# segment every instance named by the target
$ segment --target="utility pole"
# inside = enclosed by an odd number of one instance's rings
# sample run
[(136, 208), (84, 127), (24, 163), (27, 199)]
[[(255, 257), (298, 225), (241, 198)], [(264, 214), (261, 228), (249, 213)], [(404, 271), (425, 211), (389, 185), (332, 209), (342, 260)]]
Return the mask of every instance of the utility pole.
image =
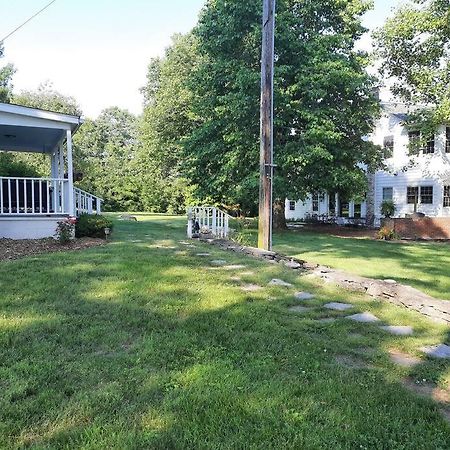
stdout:
[(274, 66), (274, 45), (275, 23), (275, 8), (276, 0), (263, 0), (263, 28), (261, 76), (261, 132), (260, 155), (260, 175), (259, 208), (258, 247), (267, 250), (271, 250), (272, 246), (272, 207), (273, 185), (273, 92)]

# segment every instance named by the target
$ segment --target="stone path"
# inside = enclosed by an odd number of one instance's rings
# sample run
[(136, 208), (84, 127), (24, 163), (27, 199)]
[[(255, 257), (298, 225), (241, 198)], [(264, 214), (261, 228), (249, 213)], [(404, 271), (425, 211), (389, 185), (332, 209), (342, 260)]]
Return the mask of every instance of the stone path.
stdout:
[(212, 254), (208, 253), (204, 252), (206, 253), (196, 253), (196, 256), (206, 257), (211, 256), (211, 255)]
[(423, 361), (422, 360), (416, 357), (407, 354), (397, 350), (389, 350), (389, 355), (392, 362), (401, 366), (410, 368), (415, 366), (421, 363)]
[(380, 319), (376, 317), (376, 316), (369, 312), (362, 312), (364, 313), (359, 313), (349, 316), (345, 318), (358, 322), (365, 323), (371, 323), (380, 321)]
[(295, 294), (294, 292), (294, 297), (298, 300), (310, 300), (315, 298), (316, 297), (312, 294), (307, 292), (296, 292)]
[(353, 308), (353, 305), (345, 303), (335, 302), (331, 302), (324, 305), (323, 306), (328, 309), (340, 311), (345, 311)]
[(413, 334), (413, 328), (410, 326), (381, 326), (380, 328), (394, 335), (404, 336)]
[(437, 358), (444, 359), (450, 359), (450, 346), (449, 346), (445, 344), (434, 345), (436, 346), (425, 347), (421, 348), (421, 352), (422, 350), (426, 355)]
[(273, 286), (292, 287), (293, 285), (292, 284), (280, 279), (272, 279), (268, 284), (272, 286)]

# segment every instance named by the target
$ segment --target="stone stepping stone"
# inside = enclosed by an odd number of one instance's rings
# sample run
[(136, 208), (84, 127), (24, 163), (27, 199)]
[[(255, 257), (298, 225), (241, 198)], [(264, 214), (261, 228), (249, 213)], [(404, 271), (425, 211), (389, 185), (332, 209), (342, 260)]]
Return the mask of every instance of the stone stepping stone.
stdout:
[(293, 287), (292, 286), (292, 284), (280, 279), (272, 279), (268, 284), (272, 286)]
[(233, 265), (226, 265), (222, 267), (226, 270), (238, 270), (243, 269), (247, 266), (243, 265), (235, 264)]
[(380, 328), (394, 335), (405, 336), (414, 334), (413, 333), (413, 328), (410, 326), (381, 326)]
[(296, 292), (294, 295), (294, 297), (298, 300), (310, 300), (316, 297), (312, 294), (307, 292)]
[(284, 263), (285, 266), (292, 269), (298, 269), (302, 267), (300, 263), (293, 261), (288, 261)]
[(196, 256), (207, 257), (207, 256), (211, 256), (211, 254), (209, 253), (196, 253)]
[(133, 240), (130, 242), (135, 243), (141, 243), (145, 241), (141, 240)]
[(240, 282), (241, 280), (242, 279), (238, 276), (231, 276), (229, 279), (232, 281), (236, 282)]
[(261, 290), (262, 288), (261, 286), (254, 284), (246, 284), (241, 287), (241, 289), (245, 292), (255, 292)]
[(365, 313), (360, 313), (349, 316), (346, 316), (346, 318), (357, 322), (366, 323), (371, 323), (380, 321), (380, 319), (376, 317), (376, 316), (369, 312), (363, 312)]
[(295, 306), (288, 308), (289, 311), (295, 313), (305, 313), (311, 310), (312, 308), (302, 306), (298, 305), (296, 306)]
[(213, 260), (209, 262), (213, 265), (219, 266), (222, 266), (228, 263), (226, 262), (228, 261), (224, 260), (216, 259), (218, 260)]
[(344, 303), (336, 302), (331, 302), (324, 305), (323, 304), (324, 308), (325, 308), (338, 311), (344, 311), (353, 308), (353, 305)]
[(421, 359), (418, 358), (407, 354), (397, 350), (391, 350), (390, 349), (389, 354), (391, 361), (400, 366), (405, 367), (413, 367), (421, 363)]
[(450, 359), (450, 346), (445, 344), (440, 344), (438, 345), (420, 348), (422, 349), (420, 350), (429, 356), (442, 359)]
[(337, 320), (336, 318), (329, 317), (325, 318), (317, 319), (318, 322), (323, 324), (327, 324), (335, 322)]
[(256, 274), (252, 271), (247, 271), (245, 272), (241, 272), (240, 275), (243, 276), (253, 276)]
[(388, 284), (397, 284), (396, 280), (390, 279), (384, 279), (383, 281)]

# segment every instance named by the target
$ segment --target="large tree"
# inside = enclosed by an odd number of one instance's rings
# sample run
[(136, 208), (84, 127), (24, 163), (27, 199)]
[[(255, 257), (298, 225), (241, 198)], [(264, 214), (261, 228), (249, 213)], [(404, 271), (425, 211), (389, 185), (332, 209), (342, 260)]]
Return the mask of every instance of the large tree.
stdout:
[(188, 181), (185, 177), (185, 163), (182, 150), (184, 141), (191, 133), (196, 120), (192, 112), (192, 105), (194, 94), (189, 85), (189, 81), (198, 63), (197, 40), (193, 34), (175, 35), (172, 40), (172, 44), (167, 50), (163, 58), (153, 59), (149, 65), (146, 85), (143, 90), (145, 101), (145, 106), (140, 136), (142, 143), (137, 164), (143, 184), (142, 199), (145, 209), (160, 212), (182, 212), (189, 201), (192, 191)]
[[(366, 190), (366, 177), (361, 163), (373, 167), (379, 165), (383, 157), (382, 151), (363, 138), (371, 131), (378, 112), (378, 104), (374, 94), (374, 81), (365, 70), (368, 63), (367, 55), (354, 49), (355, 43), (366, 30), (361, 26), (361, 16), (369, 7), (368, 2), (357, 0), (279, 0), (277, 8), (275, 92), (275, 154), (276, 172), (275, 197), (281, 205), (285, 197), (302, 198), (312, 191), (337, 191), (346, 197)], [(183, 140), (184, 161), (188, 166), (188, 174), (197, 187), (199, 195), (230, 205), (235, 203), (248, 212), (256, 211), (257, 193), (259, 178), (259, 105), (261, 26), (261, 0), (208, 0), (193, 35), (197, 38), (198, 65), (190, 79), (190, 89), (197, 94), (192, 97), (192, 114), (196, 119), (196, 128)]]
[(412, 120), (423, 120), (423, 125), (433, 127), (450, 121), (450, 8), (448, 0), (412, 0), (397, 9), (394, 15), (388, 19), (382, 29), (375, 34), (378, 52), (382, 59), (381, 73), (392, 81), (392, 91), (396, 97), (416, 107), (420, 105), (425, 106), (413, 115)]
[(75, 167), (83, 173), (83, 179), (79, 186), (105, 199), (105, 210), (137, 210), (141, 208), (140, 192), (142, 188), (142, 183), (139, 179), (135, 163), (138, 148), (137, 119), (134, 115), (117, 107), (111, 107), (102, 111), (96, 120), (87, 119), (74, 138), (74, 155)]
[[(12, 64), (8, 64), (0, 68), (0, 102), (5, 103), (9, 103), (11, 99), (12, 93), (12, 79), (15, 72), (15, 68)], [(4, 55), (4, 48), (2, 43), (0, 41), (0, 60)]]

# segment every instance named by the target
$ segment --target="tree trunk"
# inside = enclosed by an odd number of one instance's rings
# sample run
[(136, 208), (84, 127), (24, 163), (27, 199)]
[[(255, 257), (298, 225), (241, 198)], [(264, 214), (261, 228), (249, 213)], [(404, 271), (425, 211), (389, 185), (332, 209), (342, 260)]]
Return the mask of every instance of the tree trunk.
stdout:
[(285, 203), (284, 201), (280, 199), (276, 199), (274, 202), (273, 209), (273, 228), (276, 230), (283, 230), (287, 228), (286, 224), (285, 211)]

